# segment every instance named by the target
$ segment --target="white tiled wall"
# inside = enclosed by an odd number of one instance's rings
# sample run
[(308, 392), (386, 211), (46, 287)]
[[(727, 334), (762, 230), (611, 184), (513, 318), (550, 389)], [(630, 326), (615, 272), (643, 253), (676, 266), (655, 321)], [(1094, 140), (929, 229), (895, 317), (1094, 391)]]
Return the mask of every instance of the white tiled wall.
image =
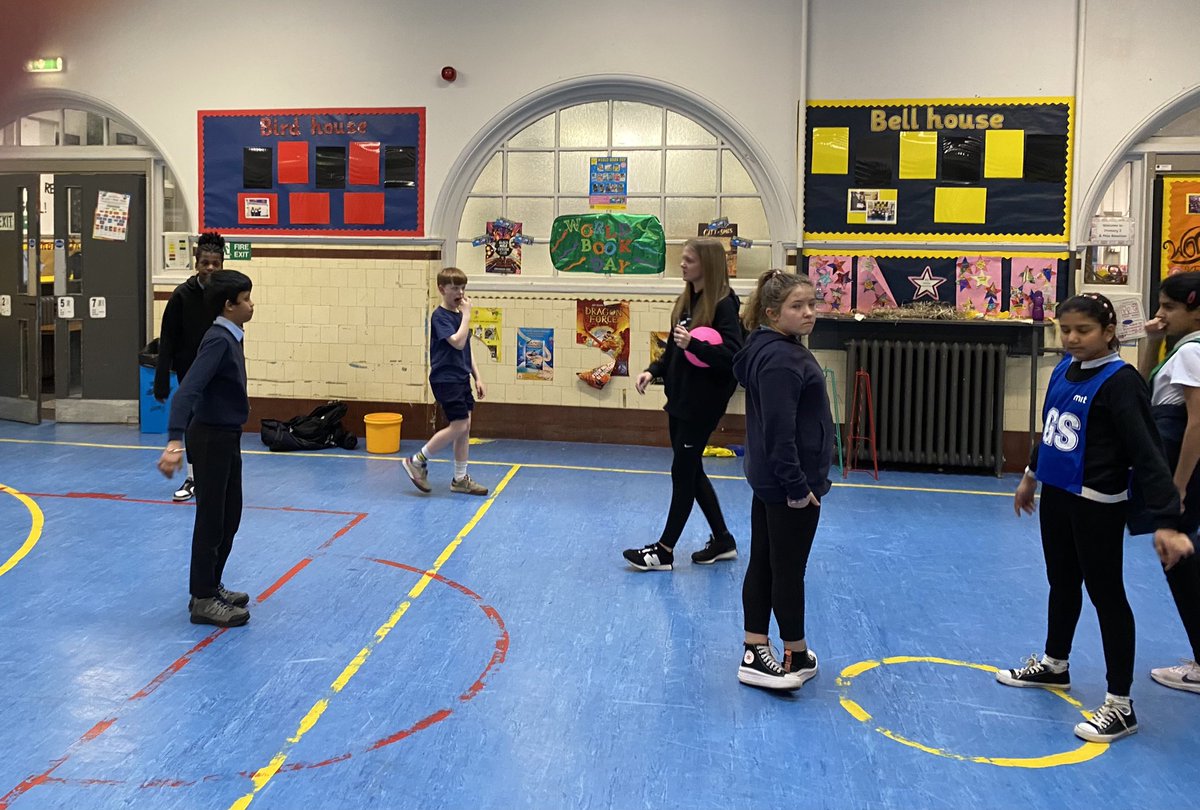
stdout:
[[(228, 265), (247, 273), (254, 281), (255, 316), (247, 331), (247, 360), (251, 397), (366, 400), (389, 402), (429, 403), (427, 319), (438, 301), (435, 279), (442, 262), (429, 259), (261, 258)], [(484, 294), (471, 298), (476, 306), (502, 308), (501, 361), (493, 361), (482, 343), (474, 342), (474, 355), (487, 389), (487, 400), (505, 403), (660, 410), (665, 401), (661, 386), (650, 386), (645, 395), (637, 395), (632, 382), (649, 361), (650, 331), (667, 329), (673, 296), (613, 296), (606, 300), (630, 301), (630, 377), (614, 377), (603, 390), (593, 389), (575, 376), (606, 360), (600, 350), (575, 343), (576, 297), (562, 294)], [(555, 329), (555, 378), (551, 381), (518, 381), (515, 371), (516, 331), (519, 326)], [(1010, 431), (1026, 430), (1029, 420), (1029, 359), (1013, 356), (1006, 367), (1005, 428)], [(844, 419), (845, 352), (816, 351), (817, 359), (835, 374), (840, 411), (835, 416)], [(1051, 371), (1060, 357), (1051, 353), (1040, 360), (1035, 404), (1038, 414)], [(730, 404), (729, 413), (744, 414), (744, 396), (740, 389)], [(155, 301), (155, 322), (159, 322), (166, 301)], [(155, 289), (170, 292), (170, 285)]]

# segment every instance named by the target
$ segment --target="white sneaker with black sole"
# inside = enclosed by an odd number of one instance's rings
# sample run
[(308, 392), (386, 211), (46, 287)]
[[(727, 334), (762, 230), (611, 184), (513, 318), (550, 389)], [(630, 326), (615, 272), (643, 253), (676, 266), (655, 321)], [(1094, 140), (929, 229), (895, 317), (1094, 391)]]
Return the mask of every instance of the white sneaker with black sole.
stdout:
[(1180, 665), (1152, 669), (1150, 675), (1157, 683), (1175, 689), (1196, 693), (1200, 693), (1200, 665), (1191, 660), (1183, 660)]
[(766, 689), (791, 691), (800, 688), (807, 678), (801, 678), (799, 673), (787, 673), (779, 663), (769, 645), (763, 644), (752, 645), (747, 643), (744, 647), (742, 661), (738, 671), (738, 679), (741, 683)]
[(661, 571), (673, 571), (673, 551), (656, 543), (645, 547), (625, 550), (623, 556), (631, 566), (642, 571), (656, 570)]

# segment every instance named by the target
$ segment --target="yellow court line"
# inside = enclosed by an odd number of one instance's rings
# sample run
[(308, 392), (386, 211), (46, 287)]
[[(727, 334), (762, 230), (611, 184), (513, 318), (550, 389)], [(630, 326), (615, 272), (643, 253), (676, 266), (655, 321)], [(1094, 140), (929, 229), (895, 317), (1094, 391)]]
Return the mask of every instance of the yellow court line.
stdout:
[[(1004, 492), (859, 483), (846, 483), (834, 481), (832, 485), (836, 488), (850, 488), (943, 494), (973, 495), (1012, 498), (1013, 492)], [(361, 454), (333, 453), (279, 453), (266, 450), (243, 450), (242, 455), (256, 455), (314, 460), (335, 458), (342, 459), (399, 462), (405, 457), (400, 455), (385, 455), (365, 456)], [(600, 467), (594, 466), (549, 464), (521, 462), (520, 467), (535, 469), (668, 476), (670, 471)], [(161, 448), (155, 446), (88, 443), (0, 438), (0, 443), (37, 444), (108, 449), (143, 450), (161, 452)], [(510, 467), (514, 462), (480, 460), (471, 460), (471, 465)], [(744, 476), (709, 474), (708, 478), (714, 480), (744, 480)], [(447, 459), (429, 459), (436, 463), (452, 463)]]
[(44, 523), (44, 515), (36, 503), (26, 495), (5, 485), (0, 484), (0, 491), (11, 495), (24, 504), (31, 516), (31, 527), (27, 537), (21, 546), (7, 561), (0, 565), (0, 576), (4, 575), (26, 556), (37, 543), (41, 536)]
[(413, 602), (424, 590), (466, 537), (487, 512), (500, 493), (520, 468), (520, 464), (512, 466), (487, 499), (458, 534), (443, 550), (431, 568), (426, 571), (385, 623), (376, 630), (373, 639), (364, 646), (333, 682), (327, 695), (316, 702), (302, 719), (296, 731), (266, 765), (256, 771), (252, 777), (253, 789), (230, 805), (230, 810), (244, 810), (280, 769), (286, 761), (291, 751), (309, 730), (314, 727), (327, 708), (332, 697), (341, 692), (375, 649), (387, 636), (407, 611)]

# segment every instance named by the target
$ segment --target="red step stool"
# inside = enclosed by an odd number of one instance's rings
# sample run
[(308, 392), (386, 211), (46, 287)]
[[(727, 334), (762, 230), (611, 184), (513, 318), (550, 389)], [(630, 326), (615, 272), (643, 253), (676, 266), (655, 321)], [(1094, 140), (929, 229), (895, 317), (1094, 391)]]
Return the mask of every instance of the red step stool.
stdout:
[[(860, 443), (864, 442), (869, 445), (875, 481), (879, 479), (875, 424), (871, 383), (869, 372), (860, 369), (856, 371), (848, 426), (849, 444), (843, 471), (843, 479), (847, 478), (849, 473), (854, 470), (858, 457)], [(864, 420), (867, 425), (867, 434), (862, 433)]]

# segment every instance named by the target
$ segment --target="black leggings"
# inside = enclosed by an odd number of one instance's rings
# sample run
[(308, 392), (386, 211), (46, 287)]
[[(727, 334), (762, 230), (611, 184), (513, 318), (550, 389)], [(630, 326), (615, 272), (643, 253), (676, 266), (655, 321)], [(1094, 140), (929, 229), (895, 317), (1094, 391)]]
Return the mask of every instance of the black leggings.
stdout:
[(703, 451), (715, 426), (702, 425), (669, 416), (669, 431), (673, 452), (671, 472), (672, 495), (666, 523), (659, 540), (660, 544), (670, 549), (675, 547), (689, 518), (693, 503), (698, 503), (715, 537), (720, 537), (728, 532), (716, 493), (703, 468), (702, 461)]
[[(1196, 554), (1182, 560), (1164, 573), (1193, 651), (1193, 659), (1200, 662), (1200, 558)], [(1156, 425), (1162, 438), (1169, 466), (1172, 471), (1177, 467), (1183, 436), (1187, 423), (1186, 407), (1181, 405), (1159, 405), (1153, 409)], [(1200, 467), (1190, 479), (1184, 504), (1185, 509), (1179, 529), (1190, 535), (1195, 543), (1200, 525)]]
[(1082, 588), (1084, 584), (1097, 613), (1103, 643), (1109, 693), (1128, 697), (1133, 678), (1135, 639), (1134, 617), (1126, 596), (1123, 580), (1123, 545), (1127, 505), (1124, 501), (1110, 504), (1091, 501), (1048, 484), (1043, 484), (1039, 511), (1042, 543), (1050, 588), (1045, 652), (1051, 658), (1068, 660), (1075, 632), (1082, 608)]
[(187, 445), (193, 457), (196, 509), (191, 553), (190, 594), (198, 599), (216, 596), (226, 562), (231, 552), (234, 537), (240, 525), (242, 506), (242, 461), (240, 455), (241, 431), (208, 427), (193, 421), (187, 431)]
[(772, 610), (776, 618), (783, 642), (793, 642), (805, 639), (805, 572), (820, 516), (820, 507), (811, 505), (802, 509), (789, 508), (785, 503), (765, 503), (754, 495), (751, 514), (751, 554), (744, 580), (742, 593), (745, 633), (768, 635)]

